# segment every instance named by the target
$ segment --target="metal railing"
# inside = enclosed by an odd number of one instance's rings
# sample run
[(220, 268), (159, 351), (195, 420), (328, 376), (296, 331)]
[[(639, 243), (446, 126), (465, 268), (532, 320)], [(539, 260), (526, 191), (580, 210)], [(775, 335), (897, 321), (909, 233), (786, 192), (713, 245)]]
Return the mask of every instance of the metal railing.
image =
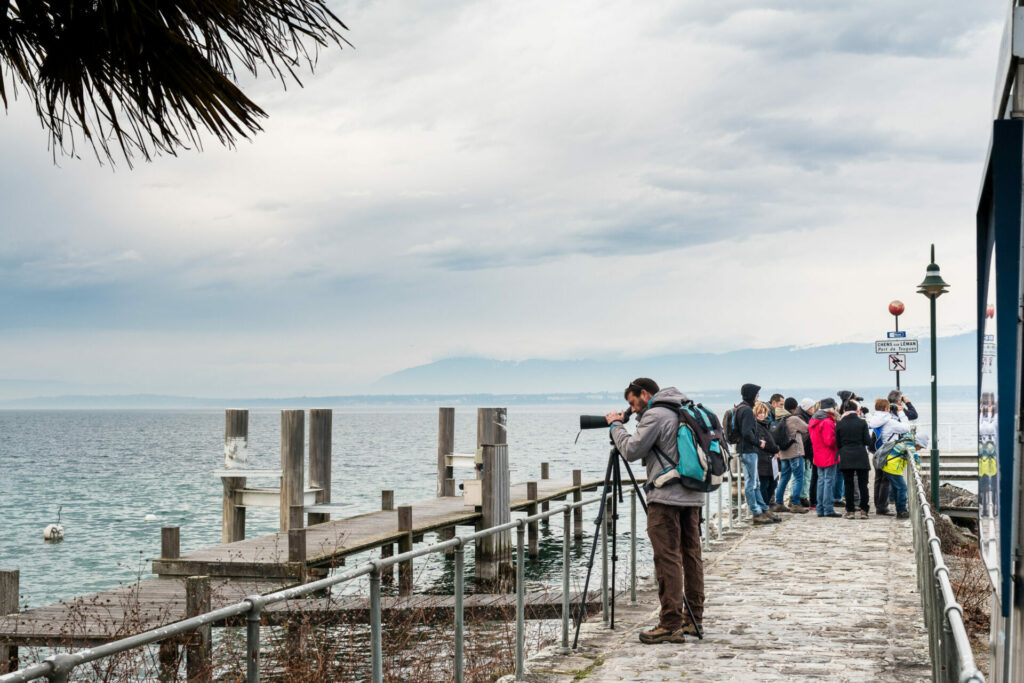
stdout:
[(922, 600), (922, 608), (929, 639), (929, 651), (934, 681), (941, 683), (984, 683), (984, 675), (977, 669), (963, 619), (963, 608), (956, 600), (950, 580), (950, 573), (941, 553), (941, 545), (935, 529), (935, 521), (923, 487), (917, 463), (911, 458), (908, 469), (908, 496), (912, 522), (914, 550), (917, 567), (918, 585)]
[[(510, 530), (516, 529), (516, 680), (523, 680), (525, 656), (525, 536), (528, 525), (559, 514), (563, 514), (563, 546), (561, 647), (569, 653), (570, 585), (570, 545), (572, 541), (571, 511), (601, 501), (600, 496), (559, 506), (537, 514), (407, 552), (374, 560), (327, 578), (264, 595), (252, 595), (237, 603), (190, 618), (92, 648), (53, 655), (40, 662), (0, 677), (0, 683), (24, 683), (41, 677), (55, 683), (65, 683), (73, 670), (81, 665), (188, 633), (207, 625), (246, 615), (247, 660), (246, 667), (248, 683), (257, 683), (260, 677), (259, 667), (261, 612), (269, 605), (305, 596), (363, 576), (368, 576), (370, 585), (370, 620), (371, 680), (380, 683), (383, 679), (382, 621), (381, 616), (381, 584), (382, 570), (403, 562), (450, 549), (454, 552), (455, 681), (463, 681), (464, 616), (463, 601), (465, 587), (464, 552), (468, 542)], [(633, 605), (636, 599), (636, 495), (631, 492), (631, 553), (630, 588)], [(602, 606), (607, 623), (608, 595), (608, 569), (606, 560), (602, 565)], [(602, 537), (607, 534), (608, 524), (598, 524)], [(579, 614), (585, 614), (587, 596), (582, 596), (583, 606)]]

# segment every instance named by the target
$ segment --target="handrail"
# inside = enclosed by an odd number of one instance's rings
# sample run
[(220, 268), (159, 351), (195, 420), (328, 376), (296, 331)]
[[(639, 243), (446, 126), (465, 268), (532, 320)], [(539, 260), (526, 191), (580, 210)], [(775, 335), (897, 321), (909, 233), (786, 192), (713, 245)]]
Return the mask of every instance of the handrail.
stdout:
[[(330, 577), (263, 595), (251, 595), (236, 603), (180, 621), (91, 648), (51, 656), (40, 662), (1, 676), (0, 683), (23, 683), (44, 677), (54, 683), (65, 683), (72, 670), (80, 665), (190, 632), (200, 627), (232, 617), (247, 615), (247, 682), (255, 683), (259, 680), (258, 662), (260, 613), (268, 605), (304, 596), (368, 574), (371, 584), (371, 639), (373, 681), (381, 681), (381, 645), (380, 582), (382, 569), (450, 548), (455, 549), (458, 566), (467, 542), (517, 528), (517, 563), (521, 565), (523, 556), (523, 539), (527, 525), (561, 514), (565, 520), (564, 543), (568, 548), (571, 530), (567, 521), (572, 510), (600, 502), (601, 495), (588, 499), (565, 504), (534, 515), (385, 558), (376, 559)], [(567, 607), (569, 563), (567, 550), (563, 555), (563, 648), (567, 647), (569, 611)], [(523, 601), (525, 586), (520, 567), (517, 571), (517, 630), (521, 635), (523, 627)], [(517, 678), (521, 671), (524, 644), (520, 636), (517, 640)], [(456, 602), (461, 604), (462, 582), (461, 571), (456, 571)], [(631, 544), (635, 544), (635, 534), (631, 534)]]
[(919, 588), (926, 627), (929, 635), (929, 649), (934, 680), (943, 683), (984, 683), (984, 676), (977, 668), (963, 620), (963, 608), (956, 600), (950, 581), (950, 572), (943, 559), (940, 541), (935, 531), (935, 521), (923, 487), (917, 463), (912, 457), (909, 461), (910, 484), (908, 488)]

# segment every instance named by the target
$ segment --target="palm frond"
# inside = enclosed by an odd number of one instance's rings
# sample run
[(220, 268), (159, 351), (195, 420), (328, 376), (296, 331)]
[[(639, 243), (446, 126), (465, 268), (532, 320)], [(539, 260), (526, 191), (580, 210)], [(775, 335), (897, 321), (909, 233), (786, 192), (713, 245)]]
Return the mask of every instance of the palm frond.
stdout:
[(201, 145), (201, 133), (208, 132), (227, 147), (260, 131), (265, 112), (233, 83), (239, 70), (257, 75), (264, 69), (283, 82), (298, 80), (298, 70), (314, 67), (320, 49), (349, 44), (340, 32), (348, 28), (327, 8), (325, 0), (0, 0), (0, 99), (7, 108), (9, 92), (25, 91), (35, 104), (37, 114), (50, 135), (54, 152), (74, 155), (80, 139), (90, 144), (98, 157), (113, 160), (118, 152), (130, 163), (137, 154), (148, 160), (155, 153), (175, 154), (178, 150)]

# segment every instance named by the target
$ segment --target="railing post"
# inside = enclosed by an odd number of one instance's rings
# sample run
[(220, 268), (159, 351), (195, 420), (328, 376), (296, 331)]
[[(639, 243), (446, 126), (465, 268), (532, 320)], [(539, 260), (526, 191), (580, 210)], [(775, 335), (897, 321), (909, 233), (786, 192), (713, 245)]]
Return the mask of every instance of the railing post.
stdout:
[(710, 551), (710, 492), (705, 492), (705, 503), (703, 511), (703, 533), (702, 546), (704, 551)]
[(525, 531), (524, 525), (521, 520), (517, 528), (516, 573), (516, 648), (515, 681), (523, 681), (525, 672)]
[[(331, 503), (332, 434), (333, 424), (333, 411), (329, 409), (310, 409), (309, 460), (308, 485), (312, 488), (322, 489), (316, 494), (315, 503)], [(311, 526), (329, 521), (330, 515), (326, 513), (310, 513), (307, 517), (307, 525)]]
[[(535, 521), (528, 524), (528, 535), (529, 557), (534, 560), (539, 557), (539, 523)], [(527, 515), (532, 516), (536, 515), (538, 511), (538, 506), (537, 502), (538, 494), (538, 489), (537, 482), (527, 482), (527, 499), (533, 501), (527, 508)]]
[[(0, 617), (19, 612), (20, 570), (15, 569), (11, 570), (0, 570)], [(16, 671), (18, 667), (19, 654), (17, 646), (0, 645), (0, 674)]]
[(247, 683), (259, 683), (260, 630), (261, 614), (262, 609), (255, 595), (248, 600), (252, 606), (246, 616), (247, 626)]
[[(213, 680), (211, 643), (212, 639), (212, 626), (206, 625), (197, 629), (188, 636), (188, 643), (186, 647), (186, 669), (188, 680), (200, 683), (206, 683)], [(209, 576), (192, 576), (185, 579), (186, 609), (186, 619), (211, 611), (211, 597)]]
[(738, 524), (743, 522), (744, 518), (742, 507), (742, 501), (745, 494), (744, 487), (744, 469), (742, 459), (742, 455), (736, 459), (737, 465), (737, 487), (736, 494), (737, 522)]
[(371, 680), (375, 683), (382, 683), (383, 679), (382, 662), (381, 604), (380, 600), (381, 588), (381, 576), (379, 564), (375, 564), (370, 574), (370, 614)]
[[(394, 490), (381, 490), (381, 511), (390, 511), (394, 510)], [(394, 583), (394, 577), (395, 569), (394, 565), (389, 565), (382, 569), (382, 580), (385, 585), (390, 585)], [(382, 559), (393, 556), (393, 543), (386, 543), (381, 546), (380, 555)]]
[[(239, 492), (246, 487), (246, 477), (225, 477), (221, 479), (223, 488), (222, 503), (222, 543), (230, 543), (243, 540), (245, 536), (246, 509), (239, 505)], [(235, 463), (242, 465), (247, 462), (248, 432), (248, 410), (230, 410), (225, 410), (225, 467)]]
[(631, 489), (630, 494), (630, 603), (633, 607), (637, 605), (637, 517), (637, 499), (635, 491)]
[[(575, 503), (582, 501), (582, 470), (574, 469), (572, 472), (572, 484), (574, 488), (572, 495), (572, 501)], [(582, 507), (578, 507), (573, 510), (574, 533), (574, 538), (582, 539), (584, 535), (583, 524), (583, 512)]]
[(304, 491), (304, 449), (305, 443), (304, 410), (281, 410), (281, 458), (282, 476), (280, 490), (280, 528), (283, 533), (289, 530), (291, 519), (291, 505), (303, 505)]
[(571, 515), (569, 507), (566, 507), (563, 512), (563, 533), (562, 610), (562, 654), (570, 653), (569, 642), (570, 593), (570, 561)]
[(718, 516), (717, 529), (717, 540), (722, 540), (723, 536), (723, 531), (724, 521), (723, 512), (722, 493), (721, 487), (716, 491), (717, 499), (717, 512)]
[[(411, 551), (413, 546), (412, 540), (413, 516), (412, 506), (398, 506), (398, 530), (406, 533), (399, 539), (398, 550), (400, 554)], [(407, 560), (399, 562), (399, 596), (405, 596), (411, 595), (413, 591), (413, 560)]]
[(464, 544), (460, 542), (455, 548), (454, 585), (455, 652), (454, 671), (454, 677), (455, 683), (463, 683), (464, 673), (464, 565), (465, 550)]
[(733, 478), (731, 468), (731, 462), (726, 471), (728, 491), (728, 523), (730, 532), (734, 531), (733, 489)]

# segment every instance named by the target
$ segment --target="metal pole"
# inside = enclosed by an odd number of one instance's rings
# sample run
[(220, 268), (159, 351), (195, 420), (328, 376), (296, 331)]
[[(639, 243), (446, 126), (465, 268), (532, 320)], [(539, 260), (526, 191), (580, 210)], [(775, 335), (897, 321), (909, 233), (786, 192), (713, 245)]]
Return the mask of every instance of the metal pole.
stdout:
[(630, 587), (631, 606), (637, 605), (637, 508), (636, 504), (637, 500), (635, 491), (631, 489), (630, 494)]
[(464, 544), (460, 543), (455, 550), (454, 578), (455, 618), (455, 656), (454, 667), (455, 683), (463, 683), (463, 672), (464, 664), (463, 660), (464, 642), (464, 611), (463, 607), (464, 597), (464, 559), (465, 555)]
[(523, 681), (525, 673), (525, 580), (525, 535), (526, 531), (525, 524), (521, 524), (517, 529), (516, 587), (516, 662), (515, 681)]
[[(900, 388), (900, 371), (896, 369), (896, 379), (897, 389), (899, 392)], [(899, 330), (899, 324), (898, 326), (899, 319), (899, 315), (894, 315), (895, 323), (895, 330), (898, 334)]]
[(382, 662), (381, 604), (380, 602), (381, 572), (379, 565), (375, 564), (370, 574), (370, 620), (371, 642), (371, 680), (375, 683), (383, 683)]
[(704, 517), (704, 524), (702, 544), (704, 551), (708, 551), (710, 547), (710, 492), (706, 492), (705, 496)]
[(608, 579), (609, 575), (608, 550), (607, 544), (608, 538), (608, 516), (607, 511), (608, 509), (607, 504), (605, 508), (601, 513), (599, 522), (601, 537), (602, 569), (601, 594), (602, 614), (604, 625), (608, 626), (610, 617), (608, 595)]
[(742, 500), (745, 493), (744, 488), (744, 469), (741, 455), (737, 460), (737, 492), (736, 496), (737, 506), (737, 523), (742, 523), (744, 518), (742, 507)]
[(930, 341), (931, 359), (931, 397), (932, 439), (930, 457), (931, 502), (936, 516), (940, 514), (941, 510), (939, 499), (939, 452), (937, 446), (937, 433), (938, 429), (937, 410), (937, 363), (936, 352), (937, 348), (936, 329), (936, 296), (930, 296), (930, 329), (931, 337)]
[(726, 472), (727, 476), (728, 494), (729, 499), (728, 506), (728, 513), (729, 532), (733, 531), (734, 527), (733, 492), (732, 494), (733, 486), (733, 479), (731, 469), (731, 463)]
[(247, 683), (258, 683), (260, 678), (259, 669), (260, 635), (261, 609), (254, 603), (247, 615)]
[(716, 493), (717, 497), (718, 522), (717, 527), (717, 540), (722, 540), (724, 522), (723, 513), (722, 492), (720, 487)]
[(571, 510), (567, 507), (563, 513), (563, 552), (562, 617), (562, 653), (567, 654), (571, 651), (569, 645), (570, 593), (570, 548), (571, 526)]

